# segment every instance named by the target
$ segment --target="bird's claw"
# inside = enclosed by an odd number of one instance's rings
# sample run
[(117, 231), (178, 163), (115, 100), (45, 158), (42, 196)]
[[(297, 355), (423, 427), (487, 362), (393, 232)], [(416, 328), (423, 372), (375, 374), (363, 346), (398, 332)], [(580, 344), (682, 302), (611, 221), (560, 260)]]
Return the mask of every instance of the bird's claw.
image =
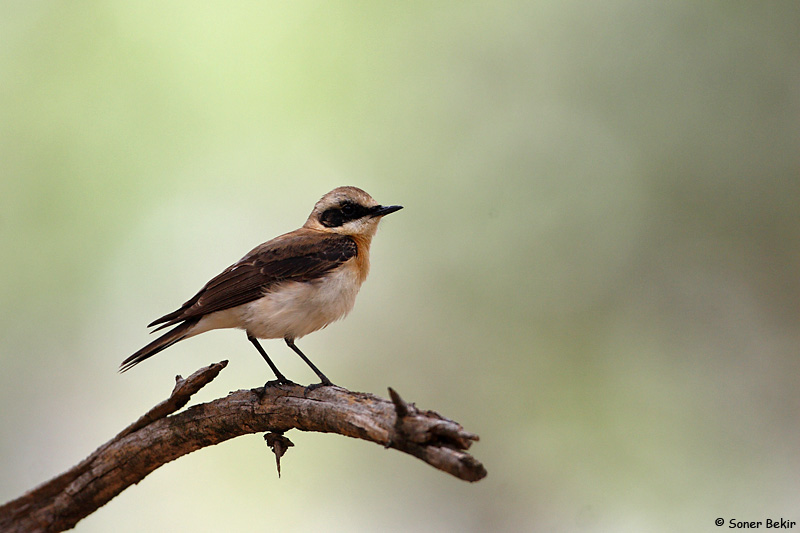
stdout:
[(335, 386), (332, 382), (328, 381), (324, 381), (319, 383), (311, 384), (305, 387), (305, 392), (307, 393), (322, 387)]

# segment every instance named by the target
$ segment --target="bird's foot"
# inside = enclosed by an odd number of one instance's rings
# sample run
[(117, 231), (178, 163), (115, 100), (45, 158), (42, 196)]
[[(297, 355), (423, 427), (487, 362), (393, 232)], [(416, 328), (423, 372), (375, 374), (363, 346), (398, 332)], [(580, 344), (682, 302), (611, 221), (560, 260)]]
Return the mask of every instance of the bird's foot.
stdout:
[(298, 384), (286, 378), (278, 379), (269, 381), (265, 383), (264, 387), (271, 387), (284, 385), (293, 386), (298, 386)]
[(285, 379), (277, 379), (266, 382), (264, 386), (260, 390), (261, 392), (259, 396), (262, 400), (267, 390), (272, 387), (279, 387), (284, 385), (289, 386), (299, 386), (298, 384), (290, 380), (283, 378)]
[(307, 393), (312, 391), (318, 388), (329, 386), (336, 386), (330, 380), (326, 380), (319, 383), (311, 384), (305, 387), (305, 392)]

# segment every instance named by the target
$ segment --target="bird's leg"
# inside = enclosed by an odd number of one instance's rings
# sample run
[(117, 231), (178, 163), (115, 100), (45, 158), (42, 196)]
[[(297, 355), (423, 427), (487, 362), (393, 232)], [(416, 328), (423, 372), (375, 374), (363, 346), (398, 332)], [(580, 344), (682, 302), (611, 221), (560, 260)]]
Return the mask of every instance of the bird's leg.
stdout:
[(301, 358), (316, 374), (320, 378), (321, 382), (320, 386), (333, 386), (333, 383), (311, 362), (295, 344), (293, 339), (286, 337), (284, 340), (289, 347), (298, 354)]
[(255, 337), (249, 334), (247, 336), (248, 340), (252, 343), (267, 363), (275, 375), (279, 384), (293, 384), (293, 382), (289, 380), (280, 372), (276, 366), (271, 360), (263, 348)]

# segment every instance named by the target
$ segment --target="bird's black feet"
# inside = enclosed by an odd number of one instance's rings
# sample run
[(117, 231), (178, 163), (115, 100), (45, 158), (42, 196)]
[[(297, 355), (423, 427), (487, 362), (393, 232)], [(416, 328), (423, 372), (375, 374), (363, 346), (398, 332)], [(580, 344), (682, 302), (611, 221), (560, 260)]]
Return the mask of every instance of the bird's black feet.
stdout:
[(290, 380), (284, 378), (283, 380), (277, 379), (266, 382), (264, 386), (255, 390), (260, 391), (258, 395), (260, 400), (262, 400), (266, 394), (267, 390), (273, 387), (288, 386), (299, 386), (298, 384)]
[(283, 384), (296, 385), (289, 380), (278, 370), (256, 338), (248, 333), (248, 339), (255, 347), (267, 363), (275, 375), (277, 380), (268, 382), (265, 386), (272, 384)]
[(305, 389), (307, 391), (313, 390), (322, 386), (333, 386), (333, 384), (306, 356), (295, 344), (293, 339), (289, 337), (285, 337), (284, 339), (287, 345), (309, 366), (320, 379), (322, 383), (311, 385)]
[(319, 388), (329, 386), (335, 386), (331, 381), (327, 379), (319, 383), (311, 384), (305, 387), (305, 393), (310, 392)]
[(280, 379), (271, 380), (265, 383), (264, 388), (284, 385), (293, 386), (298, 386), (298, 384), (288, 379), (284, 378)]

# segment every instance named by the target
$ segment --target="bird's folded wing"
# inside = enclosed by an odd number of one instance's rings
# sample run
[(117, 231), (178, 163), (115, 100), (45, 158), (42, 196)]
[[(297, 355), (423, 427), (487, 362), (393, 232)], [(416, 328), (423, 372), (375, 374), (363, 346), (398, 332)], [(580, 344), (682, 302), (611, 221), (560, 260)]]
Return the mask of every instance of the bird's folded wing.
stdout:
[(357, 255), (357, 247), (352, 238), (342, 235), (321, 235), (317, 232), (301, 229), (274, 239), (257, 247), (236, 263), (211, 280), (192, 298), (179, 309), (152, 322), (149, 326), (161, 325), (155, 330), (161, 329), (191, 318), (238, 306), (260, 298), (274, 286), (283, 281), (308, 281), (318, 278)]

